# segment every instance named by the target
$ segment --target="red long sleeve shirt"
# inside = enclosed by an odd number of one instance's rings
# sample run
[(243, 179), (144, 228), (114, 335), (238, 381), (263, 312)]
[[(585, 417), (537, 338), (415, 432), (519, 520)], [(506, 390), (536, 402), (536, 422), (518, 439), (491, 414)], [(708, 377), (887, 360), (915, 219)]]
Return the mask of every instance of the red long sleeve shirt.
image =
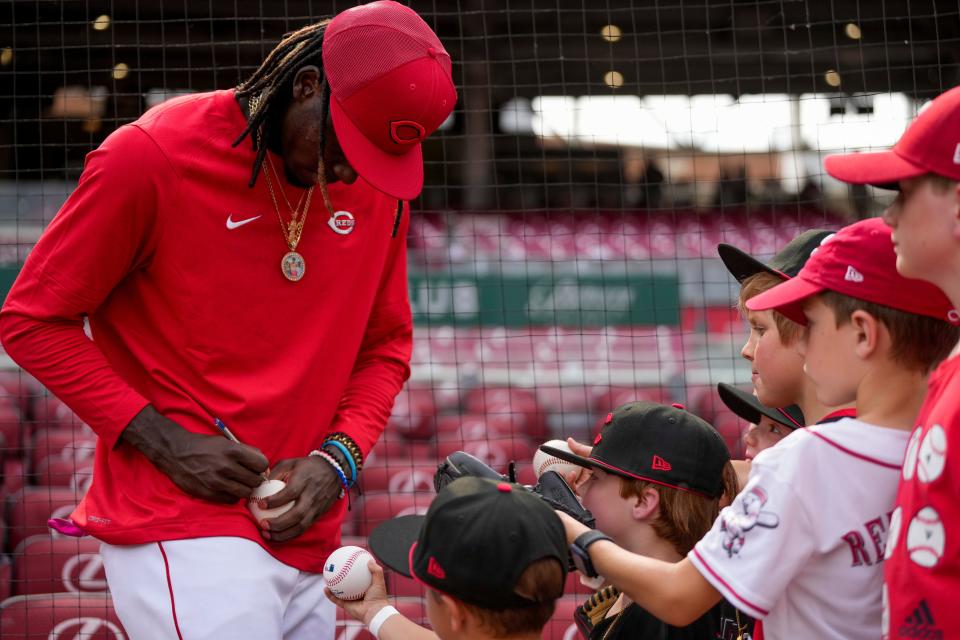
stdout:
[[(406, 219), (392, 238), (397, 202), (359, 180), (352, 187), (337, 182), (328, 188), (335, 210), (351, 212), (356, 224), (348, 235), (334, 232), (318, 191), (312, 202), (298, 250), (305, 258), (306, 274), (299, 282), (286, 281), (279, 266), (287, 247), (263, 174), (252, 189), (247, 187), (254, 154), (247, 142), (231, 147), (246, 122), (231, 90), (171, 100), (117, 131), (88, 156), (79, 184), (31, 252), (0, 313), (0, 337), (9, 355), (71, 407), (99, 436), (92, 486), (72, 517), (91, 535), (115, 545), (209, 536), (241, 536), (260, 543), (280, 561), (303, 570), (321, 571), (324, 558), (337, 546), (346, 501), (338, 501), (310, 530), (290, 543), (264, 542), (245, 504), (221, 505), (188, 496), (130, 445), (117, 443), (125, 426), (148, 403), (186, 430), (219, 436), (211, 422), (220, 417), (243, 443), (259, 448), (272, 463), (309, 454), (332, 431), (346, 432), (367, 453), (383, 431), (395, 397), (408, 375), (413, 333), (406, 272)], [(282, 182), (293, 205), (302, 192)], [(93, 341), (83, 333), (83, 316), (89, 317)]]

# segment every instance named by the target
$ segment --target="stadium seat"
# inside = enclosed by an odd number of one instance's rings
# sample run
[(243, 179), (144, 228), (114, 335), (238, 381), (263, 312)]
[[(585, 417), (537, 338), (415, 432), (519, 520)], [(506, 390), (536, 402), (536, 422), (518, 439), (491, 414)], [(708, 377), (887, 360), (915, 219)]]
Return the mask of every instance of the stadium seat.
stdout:
[(525, 437), (499, 437), (477, 440), (446, 439), (438, 441), (438, 458), (442, 460), (447, 456), (455, 451), (462, 450), (474, 456), (501, 473), (505, 473), (510, 461), (522, 462), (531, 461), (533, 457), (535, 449), (534, 445)]
[(356, 535), (369, 536), (370, 531), (382, 522), (401, 515), (424, 514), (434, 498), (434, 492), (426, 492), (399, 494), (373, 493), (365, 495), (354, 508), (355, 513)]
[(434, 434), (434, 417), (436, 413), (436, 408), (433, 397), (433, 391), (428, 387), (412, 387), (408, 385), (402, 389), (396, 398), (386, 429), (386, 433), (399, 433), (411, 439), (419, 439), (428, 438)]
[[(546, 434), (546, 426), (544, 417), (534, 392), (530, 390), (507, 387), (479, 387), (467, 392), (464, 401), (464, 407), (467, 412), (477, 414), (517, 416), (524, 418), (523, 428), (527, 434), (536, 439), (542, 439)], [(530, 362), (530, 360), (518, 359), (512, 355), (505, 361), (509, 363)], [(525, 341), (529, 343), (531, 338), (527, 337)]]
[(24, 461), (19, 458), (14, 458), (8, 457), (3, 460), (2, 473), (2, 485), (0, 485), (0, 499), (4, 499), (20, 490), (26, 482), (26, 471)]
[(387, 571), (386, 575), (387, 587), (387, 591), (391, 596), (402, 597), (426, 597), (425, 586), (413, 579), (391, 571)]
[(52, 428), (40, 430), (33, 436), (30, 451), (31, 464), (35, 470), (44, 458), (51, 456), (56, 456), (81, 463), (93, 460), (97, 439), (95, 433), (85, 425), (80, 428)]
[(27, 427), (24, 421), (22, 412), (18, 405), (18, 400), (11, 396), (0, 396), (0, 435), (3, 439), (2, 449), (6, 451), (7, 455), (20, 455), (26, 440)]
[(0, 554), (0, 603), (12, 595), (12, 586), (13, 564), (9, 556)]
[(580, 637), (579, 632), (574, 621), (573, 614), (580, 602), (577, 598), (566, 596), (557, 601), (554, 614), (545, 627), (542, 636), (543, 640), (575, 640)]
[(374, 493), (378, 492), (401, 493), (428, 492), (433, 491), (433, 479), (437, 464), (426, 466), (409, 466), (393, 465), (389, 463), (384, 466), (377, 466), (366, 468), (361, 474), (360, 484), (363, 491)]
[(47, 428), (72, 428), (79, 427), (84, 424), (69, 407), (54, 395), (47, 393), (36, 398), (33, 407), (33, 430), (37, 431)]
[(13, 591), (18, 595), (65, 592), (103, 592), (108, 590), (100, 552), (100, 541), (90, 537), (80, 538), (54, 537), (50, 535), (36, 535), (23, 540), (14, 551)]
[(597, 415), (602, 419), (611, 411), (624, 404), (635, 401), (648, 401), (662, 403), (671, 403), (669, 391), (661, 387), (612, 387), (597, 396), (593, 406)]
[[(337, 608), (336, 640), (374, 640), (374, 638), (362, 623), (348, 616), (343, 609)], [(423, 598), (391, 597), (393, 606), (403, 615), (418, 624), (424, 625), (428, 624), (425, 605)]]
[(523, 429), (516, 429), (515, 419), (512, 415), (488, 414), (465, 414), (438, 416), (436, 423), (437, 439), (450, 439), (477, 440), (492, 437), (509, 436), (513, 434), (523, 434)]
[(58, 455), (53, 455), (42, 459), (32, 475), (37, 485), (55, 487), (69, 487), (82, 492), (86, 491), (93, 476), (93, 460), (79, 461), (67, 459)]
[(68, 518), (82, 497), (70, 488), (62, 487), (25, 487), (8, 498), (7, 511), (8, 534), (7, 549), (14, 549), (21, 541), (30, 536), (48, 534), (47, 520), (54, 517)]
[(33, 400), (40, 395), (42, 388), (35, 378), (20, 369), (16, 371), (0, 371), (0, 391), (13, 399), (22, 415), (27, 416), (31, 413)]
[(3, 640), (126, 640), (126, 634), (114, 610), (109, 595), (100, 593), (55, 593), (14, 596), (0, 603), (0, 627), (3, 631)]

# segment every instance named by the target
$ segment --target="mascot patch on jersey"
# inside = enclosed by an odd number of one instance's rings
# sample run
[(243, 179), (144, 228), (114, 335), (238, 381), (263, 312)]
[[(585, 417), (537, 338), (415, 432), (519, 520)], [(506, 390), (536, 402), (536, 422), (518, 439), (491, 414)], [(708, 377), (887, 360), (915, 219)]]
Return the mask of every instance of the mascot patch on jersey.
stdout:
[(721, 513), (721, 528), (725, 535), (722, 547), (727, 551), (729, 558), (738, 553), (745, 543), (745, 534), (757, 526), (767, 528), (776, 528), (779, 524), (779, 517), (775, 514), (761, 509), (767, 501), (767, 495), (761, 487), (757, 486), (753, 488)]

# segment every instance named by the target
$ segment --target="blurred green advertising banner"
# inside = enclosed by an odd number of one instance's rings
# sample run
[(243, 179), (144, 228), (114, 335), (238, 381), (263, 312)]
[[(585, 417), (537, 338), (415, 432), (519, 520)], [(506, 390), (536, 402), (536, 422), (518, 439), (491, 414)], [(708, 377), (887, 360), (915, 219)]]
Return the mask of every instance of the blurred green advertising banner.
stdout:
[(535, 275), (492, 273), (482, 275), (420, 272), (412, 272), (409, 277), (411, 303), (416, 324), (466, 326), (602, 326), (625, 325), (679, 325), (680, 319), (679, 281), (676, 274), (608, 275)]

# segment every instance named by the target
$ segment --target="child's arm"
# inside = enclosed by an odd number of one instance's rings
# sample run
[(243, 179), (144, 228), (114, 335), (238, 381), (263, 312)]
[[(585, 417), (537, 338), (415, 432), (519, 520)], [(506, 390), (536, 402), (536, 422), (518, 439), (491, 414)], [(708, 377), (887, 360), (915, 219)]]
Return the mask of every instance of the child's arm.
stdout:
[[(372, 560), (367, 564), (372, 576), (371, 585), (361, 600), (347, 601), (342, 600), (333, 595), (328, 588), (324, 589), (327, 598), (354, 618), (362, 622), (368, 627), (379, 612), (390, 604), (388, 600), (383, 570), (377, 563)], [(397, 613), (387, 618), (380, 628), (377, 637), (381, 640), (438, 640), (438, 636), (430, 630), (418, 625), (401, 614)]]
[[(680, 627), (689, 625), (708, 611), (721, 599), (721, 594), (707, 581), (687, 559), (677, 563), (670, 563), (631, 553), (610, 541), (602, 540), (589, 545), (590, 559), (598, 573), (624, 593), (634, 602), (660, 620), (670, 625)], [(585, 526), (566, 515), (558, 512), (564, 524), (570, 543), (589, 529)]]

